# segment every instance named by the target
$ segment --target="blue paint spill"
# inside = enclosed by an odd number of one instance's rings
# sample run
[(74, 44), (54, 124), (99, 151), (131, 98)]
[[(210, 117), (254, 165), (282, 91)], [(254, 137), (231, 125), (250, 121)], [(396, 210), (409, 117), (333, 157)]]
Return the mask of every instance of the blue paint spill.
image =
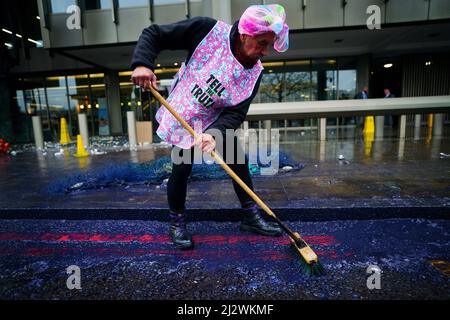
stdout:
[[(110, 164), (95, 170), (91, 170), (87, 172), (74, 174), (59, 180), (54, 181), (47, 187), (46, 191), (51, 194), (72, 193), (79, 191), (94, 190), (116, 187), (128, 188), (133, 185), (160, 185), (170, 176), (172, 169), (172, 164), (170, 156), (166, 156), (153, 161), (138, 164), (134, 163)], [(190, 181), (212, 180), (226, 179), (229, 177), (219, 164), (204, 164), (194, 164), (190, 178)], [(297, 171), (302, 169), (306, 166), (301, 163), (296, 163), (286, 154), (280, 151), (279, 156), (279, 167), (291, 166), (293, 171)], [(252, 176), (261, 174), (261, 168), (269, 166), (261, 162), (258, 157), (258, 164), (249, 164), (250, 172)]]

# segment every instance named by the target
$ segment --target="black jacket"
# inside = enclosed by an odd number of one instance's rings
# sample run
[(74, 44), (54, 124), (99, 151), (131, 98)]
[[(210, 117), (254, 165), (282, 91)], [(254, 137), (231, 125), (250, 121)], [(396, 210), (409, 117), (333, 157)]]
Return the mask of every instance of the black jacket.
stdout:
[[(171, 50), (188, 50), (188, 55), (186, 60), (186, 64), (188, 63), (197, 46), (215, 25), (217, 20), (206, 17), (197, 17), (166, 25), (153, 25), (143, 30), (134, 51), (131, 67), (134, 69), (139, 66), (144, 66), (154, 70), (156, 58), (160, 52), (166, 49)], [(261, 73), (250, 97), (246, 100), (233, 107), (225, 108), (217, 119), (209, 128), (214, 128), (220, 130), (224, 135), (226, 129), (231, 129), (236, 130), (245, 119), (247, 113), (251, 102), (258, 91), (262, 75)], [(230, 46), (234, 54), (234, 43), (239, 33), (237, 28), (238, 22), (235, 22), (232, 28), (230, 36)]]

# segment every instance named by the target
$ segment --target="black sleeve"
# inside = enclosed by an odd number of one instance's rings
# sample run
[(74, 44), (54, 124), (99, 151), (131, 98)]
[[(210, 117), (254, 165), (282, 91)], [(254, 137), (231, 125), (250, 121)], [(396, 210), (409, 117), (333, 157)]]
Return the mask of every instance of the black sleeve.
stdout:
[(259, 89), (260, 82), (262, 77), (262, 72), (258, 79), (251, 96), (239, 104), (233, 107), (225, 108), (222, 112), (218, 118), (213, 124), (209, 126), (209, 129), (217, 129), (221, 131), (224, 136), (226, 133), (226, 129), (231, 129), (235, 130), (239, 128), (242, 123), (245, 119), (249, 109), (250, 104), (256, 95)]
[(208, 17), (196, 17), (184, 20), (172, 24), (164, 25), (152, 25), (144, 29), (140, 36), (134, 51), (131, 66), (133, 69), (139, 66), (146, 66), (154, 71), (154, 62), (161, 50), (189, 50), (188, 60), (200, 42), (209, 32), (218, 21)]

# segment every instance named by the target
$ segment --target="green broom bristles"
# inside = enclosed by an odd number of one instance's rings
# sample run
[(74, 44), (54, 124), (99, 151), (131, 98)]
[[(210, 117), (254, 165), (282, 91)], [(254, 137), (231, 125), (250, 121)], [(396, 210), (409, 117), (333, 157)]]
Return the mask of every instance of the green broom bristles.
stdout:
[(302, 258), (301, 263), (301, 272), (308, 276), (320, 276), (325, 275), (325, 270), (323, 266), (320, 262), (310, 264), (306, 263)]
[(325, 275), (325, 270), (323, 266), (319, 261), (315, 262), (308, 263), (305, 259), (300, 253), (300, 249), (305, 247), (307, 246), (306, 241), (305, 243), (303, 239), (296, 239), (296, 241), (295, 242), (291, 242), (292, 245), (300, 255), (301, 260), (301, 272), (309, 276), (318, 276)]

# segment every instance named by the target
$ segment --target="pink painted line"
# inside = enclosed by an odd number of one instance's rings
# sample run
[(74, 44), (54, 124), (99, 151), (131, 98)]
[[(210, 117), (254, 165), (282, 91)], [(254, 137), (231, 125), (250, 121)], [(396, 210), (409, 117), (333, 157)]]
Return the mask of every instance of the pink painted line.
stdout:
[[(112, 242), (127, 243), (131, 242), (146, 243), (170, 243), (169, 236), (158, 234), (154, 235), (150, 234), (138, 235), (114, 234), (98, 234), (76, 233), (66, 233), (62, 234), (56, 233), (0, 233), (0, 241), (45, 241), (68, 242), (76, 241), (95, 242)], [(237, 235), (233, 236), (217, 235), (194, 235), (194, 241), (199, 244), (230, 245), (242, 243), (249, 243), (253, 244), (260, 243), (269, 243), (275, 245), (289, 245), (290, 241), (288, 237), (273, 238), (269, 237), (254, 235)], [(315, 236), (304, 236), (305, 241), (312, 245), (327, 246), (339, 244), (333, 236), (327, 235), (323, 235)]]

